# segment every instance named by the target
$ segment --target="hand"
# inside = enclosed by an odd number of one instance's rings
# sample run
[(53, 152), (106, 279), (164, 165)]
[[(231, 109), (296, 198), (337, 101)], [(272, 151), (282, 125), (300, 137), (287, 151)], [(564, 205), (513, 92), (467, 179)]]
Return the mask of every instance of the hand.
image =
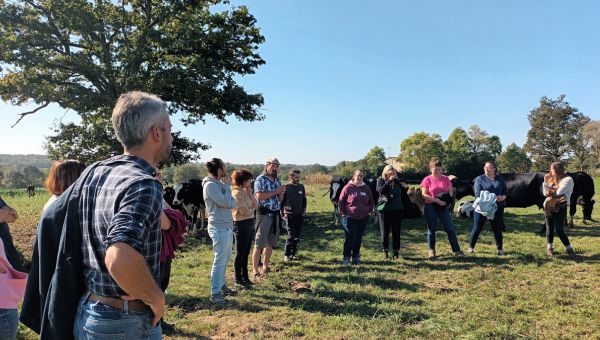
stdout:
[(164, 293), (160, 295), (160, 296), (156, 302), (143, 301), (145, 304), (149, 306), (153, 313), (153, 319), (152, 324), (156, 327), (164, 315), (165, 298)]
[(401, 187), (406, 188), (408, 188), (408, 185), (404, 182), (400, 182)]
[(252, 190), (250, 187), (247, 187), (243, 188), (244, 192), (249, 195), (251, 196), (253, 195)]
[(6, 206), (0, 209), (0, 222), (11, 223), (12, 223), (18, 218), (18, 214), (16, 210), (7, 206)]
[[(143, 302), (150, 307), (153, 313), (153, 319), (152, 324), (156, 327), (164, 315), (164, 311), (165, 299), (164, 294), (162, 294), (158, 301), (154, 304), (150, 302), (144, 301)], [(131, 301), (135, 300), (139, 300), (139, 299), (132, 295), (125, 295), (120, 297), (123, 300)]]
[(227, 185), (231, 185), (232, 183), (232, 181), (231, 176), (227, 175), (226, 176), (222, 178), (222, 182)]
[(278, 195), (284, 193), (286, 189), (285, 186), (279, 186), (276, 190), (276, 192)]
[(161, 212), (160, 217), (160, 225), (161, 230), (169, 230), (172, 226), (171, 222), (167, 215), (163, 212)]
[(551, 179), (551, 177), (550, 173), (546, 173), (544, 176), (544, 181), (547, 182)]
[(505, 200), (506, 198), (506, 196), (504, 195), (499, 195), (496, 197), (497, 201), (497, 202), (501, 202)]
[(0, 273), (2, 274), (7, 272), (8, 270), (8, 268), (2, 263), (0, 263)]
[(435, 204), (436, 203), (441, 206), (445, 206), (446, 204), (447, 203), (441, 200), (436, 198)]

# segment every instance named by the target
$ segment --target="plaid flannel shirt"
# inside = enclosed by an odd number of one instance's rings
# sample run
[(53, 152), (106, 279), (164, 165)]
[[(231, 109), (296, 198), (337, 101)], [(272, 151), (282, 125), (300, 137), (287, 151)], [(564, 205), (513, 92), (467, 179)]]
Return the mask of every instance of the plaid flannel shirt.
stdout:
[(138, 157), (122, 155), (107, 160), (91, 173), (83, 186), (79, 208), (80, 220), (82, 227), (82, 245), (85, 282), (87, 289), (91, 292), (102, 296), (119, 297), (126, 294), (117, 284), (109, 273), (104, 262), (107, 248), (114, 243), (123, 242), (137, 250), (146, 260), (150, 271), (158, 283), (159, 275), (161, 237), (159, 216), (162, 209), (162, 186), (155, 177), (156, 171), (150, 164)]

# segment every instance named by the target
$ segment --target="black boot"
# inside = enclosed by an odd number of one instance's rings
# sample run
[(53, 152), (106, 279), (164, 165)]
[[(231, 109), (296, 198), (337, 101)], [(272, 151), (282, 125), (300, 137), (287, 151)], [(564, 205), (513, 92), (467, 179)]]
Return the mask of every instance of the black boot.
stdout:
[(386, 249), (383, 250), (384, 254), (384, 259), (386, 260), (390, 259), (389, 258), (388, 250)]
[(393, 253), (393, 259), (398, 259), (399, 257), (399, 252), (398, 250), (394, 250)]

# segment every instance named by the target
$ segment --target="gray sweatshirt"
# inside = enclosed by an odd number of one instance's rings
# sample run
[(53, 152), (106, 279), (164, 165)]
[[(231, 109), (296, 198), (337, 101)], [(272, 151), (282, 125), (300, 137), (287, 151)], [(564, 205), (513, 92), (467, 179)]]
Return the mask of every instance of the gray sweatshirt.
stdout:
[(202, 180), (203, 190), (203, 195), (208, 215), (208, 225), (217, 228), (233, 227), (233, 222), (231, 209), (236, 208), (236, 200), (232, 197), (230, 186), (225, 184), (213, 177), (207, 176)]

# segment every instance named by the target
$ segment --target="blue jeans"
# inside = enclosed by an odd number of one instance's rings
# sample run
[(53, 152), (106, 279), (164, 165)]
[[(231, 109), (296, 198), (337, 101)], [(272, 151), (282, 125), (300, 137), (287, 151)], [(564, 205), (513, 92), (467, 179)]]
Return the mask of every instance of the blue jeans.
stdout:
[(12, 340), (16, 339), (18, 328), (19, 323), (18, 316), (18, 309), (0, 309), (0, 340)]
[(435, 235), (437, 224), (437, 220), (439, 219), (443, 226), (447, 234), (453, 253), (461, 250), (458, 243), (454, 224), (448, 209), (447, 205), (442, 209), (434, 209), (433, 204), (424, 204), (424, 213), (427, 223), (427, 235), (428, 245), (430, 250), (435, 250), (436, 239)]
[(213, 262), (211, 272), (211, 294), (215, 295), (220, 293), (225, 283), (226, 270), (232, 254), (233, 236), (232, 227), (221, 228), (223, 227), (216, 228), (209, 225), (207, 231), (212, 240), (213, 244), (214, 261)]
[(147, 312), (125, 311), (108, 306), (98, 302), (92, 301), (88, 301), (88, 293), (81, 298), (78, 308), (74, 326), (74, 336), (76, 340), (83, 339), (139, 339), (158, 340), (162, 339), (162, 330), (160, 324), (155, 328), (152, 324), (153, 315), (149, 309)]
[(360, 250), (362, 242), (363, 235), (365, 231), (368, 221), (369, 217), (368, 216), (363, 219), (355, 219), (347, 216), (346, 222), (343, 226), (345, 234), (345, 238), (343, 254), (344, 257), (357, 259), (360, 258)]
[[(504, 226), (504, 207), (498, 207), (493, 220), (490, 220), (491, 227), (493, 232), (497, 250), (503, 250), (503, 235), (502, 230)], [(476, 212), (474, 212), (474, 224), (470, 235), (469, 246), (474, 249), (479, 236), (488, 218)]]

